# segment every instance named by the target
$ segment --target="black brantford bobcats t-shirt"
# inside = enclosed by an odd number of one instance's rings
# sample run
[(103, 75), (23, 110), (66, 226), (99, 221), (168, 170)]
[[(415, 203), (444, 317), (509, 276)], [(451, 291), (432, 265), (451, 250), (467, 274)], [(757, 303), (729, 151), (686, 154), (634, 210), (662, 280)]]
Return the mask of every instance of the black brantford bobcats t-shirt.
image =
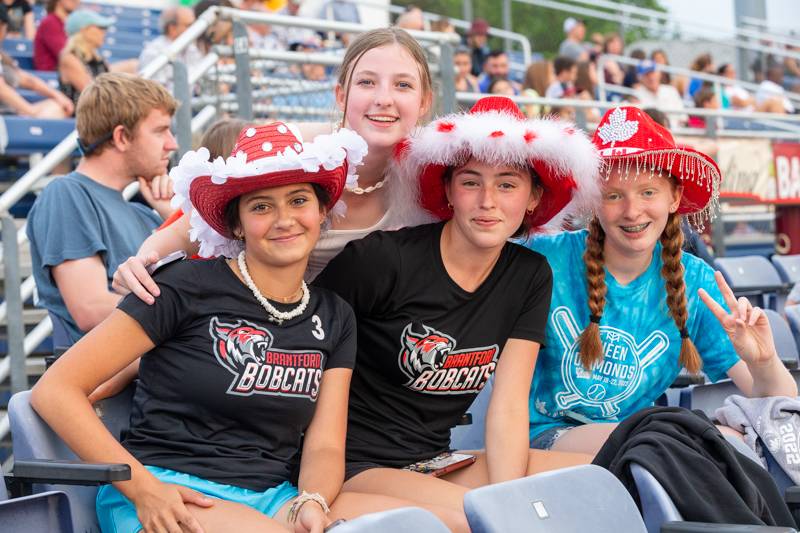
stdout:
[(475, 292), (464, 291), (447, 274), (440, 253), (440, 240), (443, 222), (391, 232), (375, 232), (361, 240), (349, 243), (315, 280), (315, 284), (335, 291), (351, 304), (356, 315), (358, 334), (358, 360), (351, 383), (347, 442), (347, 460), (372, 462), (396, 467), (432, 457), (449, 449), (449, 429), (456, 424), (495, 370), (500, 352), (510, 337), (543, 343), (552, 285), (552, 272), (543, 256), (516, 244), (507, 243), (491, 273)]
[[(302, 434), (312, 419), (324, 369), (354, 367), (356, 338), (353, 310), (338, 296), (320, 287), (311, 288), (310, 304), (302, 315), (278, 325), (269, 321), (265, 310), (222, 258), (209, 261), (185, 261), (169, 266), (154, 277), (162, 292), (151, 307), (130, 295), (118, 307), (136, 320), (157, 346), (142, 358), (129, 431), (122, 444), (142, 463), (192, 474), (212, 481), (262, 491), (288, 480), (298, 465)], [(285, 311), (296, 306), (275, 304), (278, 309)]]

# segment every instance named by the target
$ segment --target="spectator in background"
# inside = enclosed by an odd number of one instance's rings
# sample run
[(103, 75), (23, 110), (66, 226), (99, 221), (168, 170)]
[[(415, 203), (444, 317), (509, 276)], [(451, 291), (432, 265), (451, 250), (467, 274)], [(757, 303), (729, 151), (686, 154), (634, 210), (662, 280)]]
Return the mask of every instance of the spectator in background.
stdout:
[(99, 52), (104, 42), (106, 29), (113, 23), (113, 19), (102, 16), (96, 12), (84, 9), (79, 9), (70, 14), (66, 21), (65, 28), (70, 37), (59, 58), (59, 89), (76, 104), (81, 91), (95, 78), (102, 73), (112, 71), (135, 73), (138, 65), (138, 60), (126, 60), (109, 65)]
[[(159, 26), (162, 34), (147, 42), (139, 57), (139, 64), (143, 67), (159, 56), (163, 54), (176, 38), (195, 22), (194, 12), (189, 7), (168, 7), (163, 10), (159, 18)], [(176, 60), (181, 60), (190, 68), (202, 59), (202, 55), (194, 44), (190, 44), (185, 50), (175, 57)], [(173, 69), (171, 65), (167, 65), (150, 78), (160, 83), (172, 92), (173, 84)]]
[[(792, 92), (798, 92), (800, 89), (800, 61), (796, 57), (786, 56), (783, 58), (784, 74), (784, 88)], [(787, 45), (786, 48), (789, 52), (797, 53), (800, 51), (800, 47), (791, 45)]]
[(558, 55), (571, 58), (575, 62), (587, 60), (589, 59), (588, 51), (583, 41), (586, 33), (586, 29), (584, 21), (569, 17), (563, 22), (563, 30), (566, 35), (566, 39), (560, 44)]
[(33, 62), (35, 70), (48, 71), (58, 71), (59, 55), (66, 44), (68, 38), (65, 29), (65, 22), (67, 18), (78, 6), (80, 0), (47, 0), (45, 7), (47, 14), (40, 22), (35, 35), (33, 45)]
[[(544, 95), (548, 88), (555, 78), (552, 62), (546, 61), (540, 61), (533, 63), (527, 68), (522, 92), (522, 96), (531, 97), (539, 97)], [(546, 106), (541, 106), (537, 104), (528, 104), (523, 106), (523, 111), (528, 118), (538, 118), (548, 113), (550, 109)]]
[(7, 20), (5, 37), (15, 38), (34, 39), (36, 33), (31, 3), (27, 0), (2, 0), (2, 4), (0, 8), (5, 10)]
[[(760, 105), (756, 105), (756, 101), (754, 96), (740, 85), (736, 83), (723, 86), (723, 107), (743, 111), (751, 111), (755, 110), (763, 112), (781, 113), (785, 113), (782, 99), (779, 97), (766, 98)], [(718, 74), (733, 81), (737, 81), (737, 73), (733, 64), (724, 64), (718, 68)]]
[(422, 10), (416, 6), (411, 5), (406, 7), (406, 11), (400, 14), (396, 21), (396, 27), (408, 30), (425, 31), (425, 22)]
[(783, 86), (783, 66), (779, 65), (775, 65), (766, 70), (766, 78), (760, 83), (755, 96), (756, 106), (764, 106), (771, 100), (779, 102), (781, 107), (785, 113), (795, 113), (796, 110), (794, 105), (786, 96), (786, 92)]
[(431, 31), (446, 33), (456, 33), (455, 28), (448, 17), (443, 16), (438, 19), (431, 22), (430, 27)]
[[(669, 61), (665, 51), (660, 49), (655, 49), (651, 54), (650, 59), (658, 65), (665, 66), (669, 66)], [(671, 76), (669, 72), (662, 70), (661, 72), (662, 84), (671, 84)]]
[(519, 84), (509, 79), (510, 67), (509, 57), (503, 50), (493, 50), (487, 57), (483, 68), (484, 72), (478, 80), (480, 91), (483, 93), (487, 93), (489, 89), (489, 85), (493, 79), (500, 78), (508, 80), (516, 94), (521, 88)]
[[(692, 71), (708, 74), (714, 74), (716, 70), (711, 54), (707, 53), (703, 53), (695, 58), (690, 67)], [(707, 82), (699, 78), (691, 78), (684, 96), (688, 96), (690, 98), (694, 98), (695, 94), (701, 89), (702, 89)]]
[[(72, 116), (74, 109), (72, 101), (59, 91), (54, 89), (41, 79), (19, 68), (14, 60), (0, 51), (0, 114), (12, 113), (18, 115), (46, 119), (58, 119)], [(34, 103), (29, 102), (18, 93), (17, 89), (25, 89), (33, 91), (45, 97), (45, 99)]]
[(572, 98), (576, 96), (577, 92), (575, 86), (575, 82), (577, 75), (577, 67), (576, 63), (572, 58), (565, 56), (559, 56), (553, 61), (555, 75), (555, 79), (548, 87), (545, 94), (546, 98)]
[[(28, 217), (27, 233), (30, 240), (34, 274), (42, 306), (65, 322), (73, 343), (108, 316), (121, 298), (110, 290), (111, 278), (118, 265), (131, 255), (170, 212), (169, 199), (171, 191), (166, 173), (169, 155), (177, 146), (169, 127), (178, 102), (159, 84), (127, 74), (112, 73), (101, 75), (87, 86), (78, 103), (76, 114), (76, 125), (83, 157), (75, 172), (51, 182), (37, 199)], [(122, 195), (122, 189), (138, 180), (144, 197), (157, 212), (140, 204), (127, 202)]]
[(515, 95), (514, 89), (509, 80), (505, 78), (496, 77), (491, 79), (488, 88), (488, 93), (494, 95), (511, 96)]
[[(640, 86), (636, 91), (636, 96), (642, 107), (655, 107), (659, 109), (666, 109), (670, 110), (679, 109), (684, 109), (684, 105), (683, 100), (674, 86), (661, 84), (661, 76), (656, 64), (650, 60), (645, 60), (638, 67), (638, 71)], [(686, 116), (670, 114), (670, 123), (672, 128), (686, 121)]]
[[(273, 33), (272, 28), (269, 24), (261, 22), (248, 22), (247, 29), (251, 48), (266, 50), (273, 50), (282, 48), (277, 36)], [(268, 11), (264, 2), (260, 0), (240, 0), (238, 8), (244, 10), (258, 12), (266, 12)]]
[[(719, 98), (712, 87), (703, 87), (695, 93), (694, 98), (695, 107), (701, 109), (721, 109), (721, 104)], [(687, 126), (695, 128), (705, 128), (708, 120), (705, 116), (694, 115), (690, 115)]]
[[(604, 81), (609, 84), (622, 85), (624, 81), (625, 75), (623, 67), (616, 60), (608, 59), (603, 64), (603, 69)], [(603, 54), (614, 55), (622, 55), (624, 51), (624, 42), (621, 36), (617, 33), (608, 33), (605, 38), (602, 49)]]
[(479, 18), (475, 18), (471, 24), (470, 30), (467, 35), (467, 44), (471, 50), (472, 60), (472, 75), (477, 77), (481, 75), (483, 70), (484, 64), (490, 52), (488, 45), (488, 38), (489, 24), (485, 19)]
[[(639, 86), (638, 69), (636, 65), (628, 65), (625, 70), (625, 75), (623, 81), (623, 85), (626, 87), (635, 89)], [(644, 51), (640, 49), (635, 49), (630, 52), (630, 57), (639, 61), (643, 61), (646, 59), (646, 55)]]
[(456, 70), (455, 87), (456, 91), (463, 92), (480, 92), (477, 79), (471, 74), (472, 66), (470, 49), (464, 46), (459, 46), (454, 53), (454, 63)]
[[(312, 38), (317, 35), (314, 31), (307, 28), (294, 28), (283, 26), (276, 26), (272, 28), (272, 33), (277, 39), (282, 49), (288, 49), (292, 42), (304, 41)], [(299, 16), (301, 4), (301, 0), (287, 0), (285, 6), (276, 13), (285, 16)]]
[[(203, 35), (198, 39), (197, 44), (200, 51), (204, 55), (210, 52), (212, 46), (218, 44), (223, 44), (232, 45), (233, 41), (232, 24), (230, 20), (219, 19), (208, 27)], [(234, 7), (230, 0), (202, 0), (193, 6), (195, 18), (199, 18), (208, 8), (213, 6), (228, 7)]]

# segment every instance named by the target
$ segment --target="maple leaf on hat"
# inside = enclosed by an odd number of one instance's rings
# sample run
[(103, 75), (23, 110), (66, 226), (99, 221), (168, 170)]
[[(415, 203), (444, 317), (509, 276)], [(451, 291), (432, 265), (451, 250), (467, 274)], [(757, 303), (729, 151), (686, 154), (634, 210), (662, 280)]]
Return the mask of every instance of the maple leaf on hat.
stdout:
[(638, 130), (639, 125), (638, 121), (629, 121), (626, 117), (626, 110), (622, 108), (618, 108), (609, 115), (607, 123), (598, 129), (598, 133), (605, 144), (612, 143), (619, 141), (625, 141), (631, 138)]

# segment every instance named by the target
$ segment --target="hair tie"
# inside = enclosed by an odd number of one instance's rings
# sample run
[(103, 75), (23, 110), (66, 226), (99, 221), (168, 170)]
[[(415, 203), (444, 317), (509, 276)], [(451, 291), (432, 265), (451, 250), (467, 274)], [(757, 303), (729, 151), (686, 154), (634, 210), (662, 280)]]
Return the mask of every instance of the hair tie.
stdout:
[(683, 339), (688, 339), (690, 338), (688, 330), (685, 327), (680, 329), (680, 337)]
[(592, 323), (599, 324), (601, 319), (601, 315), (597, 315), (591, 314), (590, 317), (590, 322)]

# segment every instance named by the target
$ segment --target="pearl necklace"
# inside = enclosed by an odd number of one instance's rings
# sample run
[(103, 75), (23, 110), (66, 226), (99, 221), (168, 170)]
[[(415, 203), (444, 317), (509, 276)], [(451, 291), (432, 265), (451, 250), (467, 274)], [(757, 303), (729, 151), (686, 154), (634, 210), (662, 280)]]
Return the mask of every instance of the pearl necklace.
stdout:
[(305, 311), (310, 299), (310, 292), (305, 281), (301, 282), (302, 296), (300, 304), (292, 310), (285, 312), (280, 311), (270, 304), (268, 300), (262, 294), (252, 279), (247, 268), (245, 260), (245, 252), (243, 249), (238, 256), (237, 260), (238, 266), (246, 284), (257, 300), (268, 313), (268, 320), (279, 325), (286, 321), (301, 315)]
[(382, 188), (385, 184), (387, 177), (384, 176), (384, 178), (373, 185), (363, 188), (358, 186), (352, 187), (345, 186), (345, 190), (349, 192), (357, 195), (361, 195), (368, 194), (378, 189)]

